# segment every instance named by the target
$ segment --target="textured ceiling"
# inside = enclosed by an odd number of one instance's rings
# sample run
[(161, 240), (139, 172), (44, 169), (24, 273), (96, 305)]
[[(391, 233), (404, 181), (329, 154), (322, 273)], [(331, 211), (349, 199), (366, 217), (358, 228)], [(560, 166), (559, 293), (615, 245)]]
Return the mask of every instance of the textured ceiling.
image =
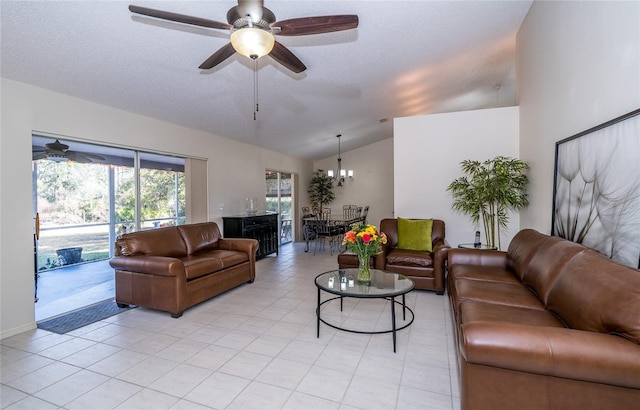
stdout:
[(259, 111), (253, 120), (254, 77), (252, 60), (237, 54), (211, 70), (198, 70), (198, 66), (215, 51), (228, 42), (228, 31), (201, 28), (134, 15), (126, 7), (133, 4), (226, 22), (226, 11), (238, 3), (231, 1), (1, 1), (1, 73), (3, 77), (88, 100), (307, 159), (321, 159), (336, 154), (336, 134), (342, 134), (343, 152), (392, 137), (394, 117), (515, 105), (515, 35), (532, 1), (264, 1), (279, 20), (317, 15), (358, 14), (360, 25), (356, 30), (298, 37), (276, 37), (309, 67), (304, 73), (294, 74), (268, 57), (258, 59)]

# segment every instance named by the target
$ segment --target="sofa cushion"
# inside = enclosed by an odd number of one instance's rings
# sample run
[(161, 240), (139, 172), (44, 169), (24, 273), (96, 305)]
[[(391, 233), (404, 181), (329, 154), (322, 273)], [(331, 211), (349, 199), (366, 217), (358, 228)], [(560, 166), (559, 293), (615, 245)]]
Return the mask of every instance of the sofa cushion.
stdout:
[(249, 261), (248, 255), (243, 252), (223, 250), (215, 250), (201, 253), (196, 256), (189, 255), (183, 259), (187, 280), (194, 279), (209, 274)]
[(515, 284), (520, 284), (520, 280), (516, 277), (512, 271), (504, 267), (463, 264), (454, 264), (449, 267), (449, 275), (454, 279), (465, 279), (485, 281), (496, 282), (503, 282)]
[(460, 309), (460, 324), (476, 321), (501, 322), (535, 326), (564, 327), (563, 323), (549, 312), (545, 310), (534, 309), (512, 306), (478, 302), (472, 302), (468, 301), (461, 304)]
[(580, 330), (618, 335), (640, 344), (640, 270), (618, 264), (592, 250), (586, 250), (569, 261), (558, 277), (548, 296), (547, 308), (561, 318), (569, 327)]
[(454, 307), (458, 309), (460, 304), (466, 300), (527, 308), (534, 309), (543, 310), (544, 306), (542, 304), (530, 290), (520, 284), (516, 284), (499, 282), (489, 282), (465, 279), (456, 279), (453, 284), (456, 288), (452, 292), (456, 294), (458, 305)]
[(432, 252), (432, 233), (433, 219), (410, 219), (398, 218), (398, 248), (403, 249), (411, 250)]
[[(559, 240), (553, 242), (547, 241), (539, 249), (532, 259), (527, 268), (522, 279), (523, 283), (533, 291), (544, 304), (546, 304), (549, 292), (558, 276), (566, 264), (575, 256), (587, 249), (579, 244), (555, 237)], [(550, 244), (552, 246), (545, 246)]]
[(411, 250), (395, 248), (389, 252), (386, 258), (386, 264), (391, 265), (408, 266), (429, 268), (433, 266), (433, 260), (430, 253), (423, 251)]
[(538, 251), (562, 240), (561, 238), (545, 235), (532, 229), (523, 229), (516, 234), (509, 245), (507, 253), (507, 266), (515, 272), (520, 279), (522, 279), (531, 261)]
[(155, 229), (135, 232), (122, 235), (116, 240), (117, 253), (124, 256), (145, 255), (177, 257), (181, 257), (186, 256), (187, 250), (184, 242), (176, 227), (166, 227)]
[(218, 241), (221, 237), (217, 224), (212, 222), (204, 223), (182, 225), (177, 227), (186, 245), (188, 254), (192, 255), (200, 251), (217, 249), (218, 245)]

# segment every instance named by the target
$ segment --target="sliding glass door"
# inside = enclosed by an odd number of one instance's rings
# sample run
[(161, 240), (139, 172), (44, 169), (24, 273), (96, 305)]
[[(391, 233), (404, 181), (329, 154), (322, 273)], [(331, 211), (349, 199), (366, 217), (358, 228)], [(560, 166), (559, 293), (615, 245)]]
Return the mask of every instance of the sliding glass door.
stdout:
[(116, 236), (127, 232), (185, 223), (185, 159), (176, 157), (36, 135), (32, 136), (33, 206), (35, 226), (34, 245), (36, 320), (72, 310), (113, 297), (113, 271), (106, 262), (113, 254), (113, 246)]
[(291, 243), (293, 239), (292, 208), (292, 174), (275, 171), (266, 171), (266, 210), (269, 212), (275, 212), (280, 215), (279, 220), (280, 244)]
[[(185, 193), (184, 158), (175, 157), (72, 141), (62, 141), (40, 136), (33, 136), (33, 186), (34, 212), (38, 215), (40, 236), (38, 244), (38, 269), (41, 270), (58, 266), (110, 258), (112, 251), (112, 245), (117, 235), (138, 230), (185, 223)], [(57, 252), (60, 248), (78, 248), (82, 244), (82, 255), (74, 257), (68, 252), (66, 257)]]

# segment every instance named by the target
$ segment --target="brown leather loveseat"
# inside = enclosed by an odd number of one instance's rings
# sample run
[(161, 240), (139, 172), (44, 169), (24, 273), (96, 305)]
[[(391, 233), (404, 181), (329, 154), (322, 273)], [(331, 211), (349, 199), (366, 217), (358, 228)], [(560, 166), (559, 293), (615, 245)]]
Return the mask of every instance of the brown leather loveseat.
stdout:
[(525, 228), (516, 235), (505, 252), (470, 249), (451, 249), (448, 253), (448, 289), (453, 319), (460, 373), (461, 409), (637, 409), (640, 405), (640, 270), (618, 264), (598, 253), (578, 244)]
[(449, 245), (445, 239), (445, 224), (443, 220), (433, 219), (431, 239), (432, 243), (432, 252), (402, 249), (398, 248), (398, 219), (391, 218), (381, 220), (379, 230), (385, 233), (388, 240), (386, 245), (382, 247), (382, 252), (375, 256), (375, 268), (405, 275), (414, 281), (416, 289), (431, 290), (440, 295), (444, 293), (445, 285), (445, 266)]
[(136, 232), (122, 235), (116, 240), (114, 257), (110, 260), (110, 264), (115, 270), (116, 302), (120, 305), (136, 305), (169, 312), (173, 318), (180, 317), (186, 309), (221, 293), (247, 282), (252, 283), (255, 278), (255, 257), (259, 242), (253, 239), (223, 239), (215, 222), (183, 225)]

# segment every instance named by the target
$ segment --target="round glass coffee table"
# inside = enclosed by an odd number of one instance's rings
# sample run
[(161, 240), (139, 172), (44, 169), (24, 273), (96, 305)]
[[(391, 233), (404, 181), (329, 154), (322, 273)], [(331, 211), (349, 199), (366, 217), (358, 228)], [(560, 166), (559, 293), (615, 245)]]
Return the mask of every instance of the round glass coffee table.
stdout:
[[(393, 333), (393, 348), (396, 353), (396, 332), (410, 326), (414, 319), (414, 312), (405, 304), (405, 295), (415, 288), (412, 280), (403, 275), (375, 269), (371, 269), (371, 284), (367, 285), (356, 282), (358, 269), (340, 269), (322, 273), (315, 278), (315, 284), (318, 290), (316, 316), (317, 314), (317, 335), (319, 339), (320, 327), (320, 322), (339, 330), (355, 333), (372, 334)], [(391, 329), (378, 331), (366, 331), (344, 328), (331, 323), (321, 317), (321, 305), (340, 299), (340, 311), (342, 311), (344, 297), (357, 298), (384, 299), (391, 301)], [(410, 320), (399, 328), (396, 324), (395, 309), (396, 304), (401, 305), (403, 310), (403, 321), (407, 322), (406, 311), (410, 313)], [(321, 290), (338, 296), (321, 301)], [(403, 297), (401, 302), (394, 299), (399, 296)]]

